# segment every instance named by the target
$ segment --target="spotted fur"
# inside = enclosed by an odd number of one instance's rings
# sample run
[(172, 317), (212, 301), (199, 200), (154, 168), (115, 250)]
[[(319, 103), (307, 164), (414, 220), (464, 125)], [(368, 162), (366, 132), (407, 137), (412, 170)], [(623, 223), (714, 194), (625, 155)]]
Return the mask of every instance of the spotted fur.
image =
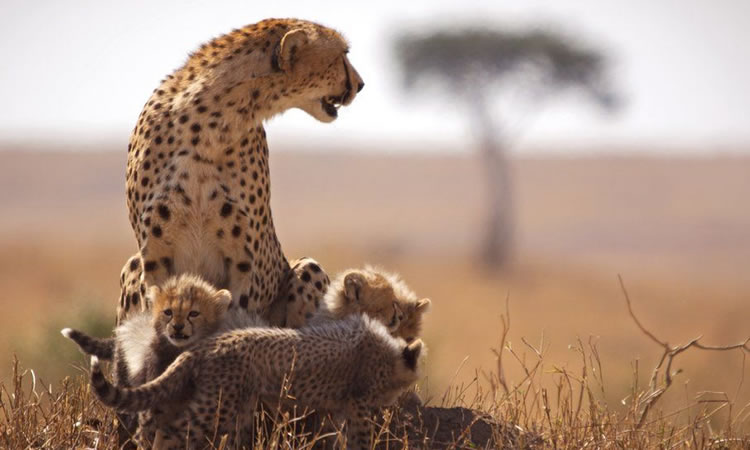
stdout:
[(393, 404), (401, 393), (417, 380), (421, 360), (424, 354), (422, 340), (417, 340), (410, 344), (391, 336), (382, 324), (365, 316), (352, 315), (345, 319), (300, 329), (252, 328), (228, 332), (201, 341), (181, 354), (158, 378), (137, 388), (121, 388), (111, 385), (102, 374), (97, 357), (92, 358), (91, 382), (95, 393), (105, 405), (124, 411), (141, 411), (176, 404), (181, 406), (155, 420), (161, 440), (184, 448), (187, 439), (188, 448), (200, 448), (208, 443), (218, 443), (224, 435), (228, 435), (230, 446), (236, 436), (235, 430), (247, 427), (258, 400), (277, 399), (282, 392), (282, 403), (329, 413), (338, 418), (347, 420), (348, 448), (370, 448), (367, 421), (377, 408)]
[(95, 338), (77, 330), (66, 328), (61, 331), (64, 336), (74, 341), (84, 353), (94, 355), (103, 360), (109, 360), (118, 355), (122, 356), (127, 371), (130, 375), (128, 382), (139, 384), (158, 375), (174, 358), (180, 349), (218, 330), (222, 324), (226, 312), (231, 302), (231, 294), (225, 290), (218, 290), (194, 275), (184, 274), (170, 279), (161, 287), (155, 286), (151, 288), (150, 296), (154, 307), (149, 311), (134, 315), (115, 329), (114, 338)]
[(313, 322), (332, 318), (339, 319), (354, 313), (366, 313), (386, 326), (391, 334), (411, 342), (421, 335), (422, 317), (430, 308), (431, 302), (428, 298), (419, 298), (398, 275), (373, 266), (366, 266), (361, 269), (349, 269), (342, 272), (334, 279), (326, 293), (321, 308)]
[(309, 305), (284, 305), (284, 309), (306, 312), (322, 295), (308, 299), (308, 284), (297, 277), (282, 253), (276, 234), (270, 208), (270, 181), (264, 120), (291, 108), (300, 108), (321, 122), (336, 120), (338, 105), (349, 105), (365, 84), (347, 58), (348, 44), (336, 31), (311, 22), (294, 19), (270, 19), (232, 31), (201, 46), (184, 65), (166, 78), (147, 101), (134, 129), (129, 143), (126, 182), (129, 217), (139, 245), (139, 253), (129, 259), (122, 271), (118, 322), (123, 321), (130, 311), (147, 309), (149, 305), (143, 299), (147, 286), (159, 286), (174, 274), (197, 273), (214, 286), (230, 289), (234, 303), (243, 309), (268, 318), (274, 302), (288, 302), (288, 292), (296, 292), (301, 285), (305, 294), (296, 300)]

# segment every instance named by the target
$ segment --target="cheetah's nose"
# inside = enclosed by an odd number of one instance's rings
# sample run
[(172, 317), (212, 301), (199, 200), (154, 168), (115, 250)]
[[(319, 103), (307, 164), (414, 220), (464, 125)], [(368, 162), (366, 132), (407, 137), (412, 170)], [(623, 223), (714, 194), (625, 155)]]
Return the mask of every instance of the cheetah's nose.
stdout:
[(184, 324), (177, 324), (173, 325), (173, 328), (178, 332), (184, 329)]
[(363, 88), (365, 84), (363, 83), (365, 82), (359, 82), (357, 89), (358, 94)]

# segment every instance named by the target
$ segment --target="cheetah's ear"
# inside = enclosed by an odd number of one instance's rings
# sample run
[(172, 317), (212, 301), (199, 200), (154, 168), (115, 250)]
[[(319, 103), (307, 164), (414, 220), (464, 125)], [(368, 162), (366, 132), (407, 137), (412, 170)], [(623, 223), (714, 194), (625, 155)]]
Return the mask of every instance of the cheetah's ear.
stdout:
[(416, 307), (417, 312), (421, 313), (425, 313), (429, 311), (431, 306), (431, 300), (427, 298), (425, 298), (418, 301)]
[(422, 351), (423, 343), (422, 339), (417, 339), (403, 349), (402, 355), (406, 367), (412, 370), (416, 370), (420, 355)]
[(301, 47), (305, 45), (308, 41), (308, 35), (306, 31), (302, 29), (296, 29), (288, 32), (283, 36), (278, 47), (276, 63), (280, 69), (285, 72), (291, 71), (296, 59), (298, 53)]
[(353, 272), (346, 275), (344, 279), (344, 295), (348, 303), (354, 303), (359, 302), (362, 288), (366, 283), (366, 281), (363, 275), (357, 272)]
[(221, 313), (226, 312), (229, 308), (231, 304), (232, 300), (232, 296), (231, 292), (225, 289), (221, 289), (215, 294), (214, 299), (216, 302)]

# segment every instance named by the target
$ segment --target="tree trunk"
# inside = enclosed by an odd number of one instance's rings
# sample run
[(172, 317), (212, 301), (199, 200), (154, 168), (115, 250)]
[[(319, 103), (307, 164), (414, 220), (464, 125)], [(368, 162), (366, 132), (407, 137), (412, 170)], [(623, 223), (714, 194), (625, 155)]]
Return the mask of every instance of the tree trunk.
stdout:
[(476, 130), (480, 139), (480, 162), (483, 166), (487, 200), (486, 211), (487, 215), (485, 221), (480, 251), (480, 257), (483, 263), (490, 268), (497, 268), (506, 265), (511, 257), (514, 231), (512, 184), (508, 156), (504, 146), (498, 139), (493, 120), (481, 96), (474, 96), (472, 106), (476, 120)]

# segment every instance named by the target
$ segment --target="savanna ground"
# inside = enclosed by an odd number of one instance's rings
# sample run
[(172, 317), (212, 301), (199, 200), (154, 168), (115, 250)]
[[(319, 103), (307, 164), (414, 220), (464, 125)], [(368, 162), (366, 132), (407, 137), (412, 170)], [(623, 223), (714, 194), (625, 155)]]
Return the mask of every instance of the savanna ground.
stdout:
[[(639, 320), (659, 339), (676, 346), (702, 334), (702, 344), (734, 344), (750, 337), (750, 159), (737, 157), (676, 159), (636, 157), (518, 159), (513, 163), (517, 224), (514, 264), (504, 272), (488, 272), (473, 262), (483, 213), (482, 170), (473, 159), (459, 156), (421, 156), (395, 151), (383, 156), (336, 151), (324, 154), (275, 152), (271, 157), (274, 218), (288, 257), (315, 256), (330, 273), (369, 262), (400, 272), (417, 293), (433, 300), (423, 336), (430, 350), (421, 395), (435, 405), (480, 404), (495, 415), (541, 431), (550, 446), (578, 442), (552, 439), (555, 429), (591, 429), (592, 424), (619, 423), (612, 435), (622, 437), (633, 430), (647, 398), (634, 410), (634, 392), (645, 388), (664, 350), (639, 329), (630, 315), (617, 277), (621, 273)], [(120, 266), (135, 249), (124, 206), (124, 152), (38, 153), (7, 150), (0, 153), (0, 356), (0, 378), (11, 387), (12, 353), (19, 355), (21, 369), (33, 369), (38, 386), (52, 384), (54, 390), (65, 375), (82, 376), (85, 359), (58, 332), (64, 326), (75, 326), (103, 335), (112, 327)], [(733, 438), (750, 436), (750, 370), (743, 351), (713, 352), (690, 348), (673, 361), (674, 383), (645, 419), (647, 425), (663, 414), (661, 437), (619, 445), (683, 445), (705, 445), (713, 434)], [(501, 364), (509, 395), (498, 382), (498, 358), (507, 298), (511, 321)], [(721, 441), (731, 446), (750, 445), (747, 441)], [(581, 390), (585, 362), (586, 385), (593, 390)]]

